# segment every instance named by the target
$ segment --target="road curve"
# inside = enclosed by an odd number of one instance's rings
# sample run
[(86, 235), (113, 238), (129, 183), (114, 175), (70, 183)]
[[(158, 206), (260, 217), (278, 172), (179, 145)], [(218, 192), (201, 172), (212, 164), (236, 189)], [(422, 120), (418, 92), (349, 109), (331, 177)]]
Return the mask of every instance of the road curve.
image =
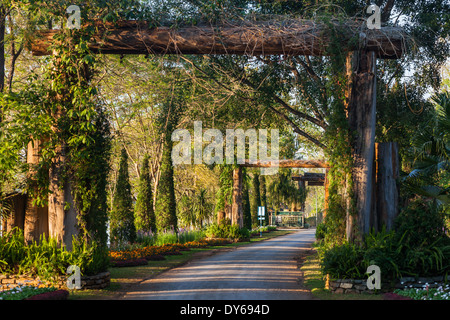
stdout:
[(144, 281), (132, 291), (128, 292), (122, 299), (147, 300), (302, 300), (311, 299), (311, 294), (297, 283), (301, 274), (294, 257), (309, 247), (314, 240), (315, 229), (304, 229), (297, 232), (241, 247), (231, 251), (221, 252), (208, 257), (194, 260), (183, 266), (165, 272), (155, 278)]

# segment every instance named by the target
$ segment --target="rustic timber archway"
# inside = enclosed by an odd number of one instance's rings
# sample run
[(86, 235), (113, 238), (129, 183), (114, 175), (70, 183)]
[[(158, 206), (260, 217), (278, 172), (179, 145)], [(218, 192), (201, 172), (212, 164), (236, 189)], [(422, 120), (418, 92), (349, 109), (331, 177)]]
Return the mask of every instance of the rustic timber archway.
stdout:
[(277, 161), (247, 161), (243, 164), (233, 171), (233, 189), (232, 216), (231, 222), (238, 224), (242, 229), (243, 225), (242, 193), (242, 167), (257, 168), (267, 168), (271, 167), (282, 168), (317, 168), (326, 169), (326, 173), (324, 175), (323, 185), (325, 186), (325, 211), (327, 206), (328, 191), (327, 174), (330, 165), (325, 160), (279, 160)]
[[(321, 56), (329, 54), (327, 50), (330, 40), (329, 26), (308, 20), (275, 20), (256, 22), (227, 23), (220, 25), (200, 25), (193, 27), (183, 27), (176, 29), (165, 27), (152, 28), (147, 21), (120, 21), (116, 23), (107, 23), (99, 22), (93, 23), (97, 31), (89, 45), (90, 52), (105, 54), (200, 54), (204, 55), (219, 54), (252, 55), (300, 55)], [(401, 29), (394, 27), (383, 27), (379, 29), (368, 29), (365, 25), (365, 21), (352, 21), (339, 26), (341, 44), (348, 52), (346, 67), (349, 84), (348, 88), (347, 115), (350, 129), (357, 134), (351, 143), (354, 166), (352, 170), (353, 186), (356, 208), (356, 216), (347, 215), (347, 239), (354, 240), (358, 235), (354, 231), (356, 225), (363, 235), (370, 231), (372, 214), (375, 201), (374, 174), (376, 95), (376, 59), (399, 59), (405, 50), (405, 39)], [(31, 42), (30, 48), (33, 54), (38, 56), (51, 54), (50, 45), (60, 30), (47, 30), (39, 32), (37, 37)], [(234, 222), (241, 225), (242, 221), (239, 214), (242, 210), (238, 203), (233, 210)], [(239, 204), (239, 171), (233, 176), (237, 186), (232, 195)], [(64, 201), (71, 202), (70, 185), (64, 187)], [(59, 179), (50, 176), (50, 183), (58, 187)], [(58, 221), (64, 221), (64, 217), (56, 217)], [(356, 35), (358, 41), (354, 41)]]

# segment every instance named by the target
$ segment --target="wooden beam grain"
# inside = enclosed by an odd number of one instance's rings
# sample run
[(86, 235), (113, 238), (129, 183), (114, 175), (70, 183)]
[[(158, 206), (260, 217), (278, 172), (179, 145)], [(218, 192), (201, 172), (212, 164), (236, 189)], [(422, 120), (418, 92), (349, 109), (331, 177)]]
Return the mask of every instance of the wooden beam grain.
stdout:
[[(152, 27), (145, 21), (122, 21), (114, 23), (95, 22), (96, 32), (89, 46), (92, 52), (106, 54), (225, 54), (248, 55), (306, 55), (317, 56), (328, 55), (327, 48), (330, 43), (330, 27), (310, 20), (276, 20), (263, 22), (245, 23), (239, 25), (225, 24), (219, 26), (209, 25), (190, 26), (177, 28), (163, 27)], [(361, 49), (375, 52), (379, 58), (400, 58), (405, 50), (404, 36), (400, 28), (390, 27), (385, 27), (379, 30), (370, 30), (366, 28), (361, 28), (361, 23), (350, 22), (338, 27), (342, 38), (341, 44), (349, 50)], [(33, 55), (38, 56), (51, 54), (50, 48), (54, 36), (62, 30), (42, 30), (37, 33), (29, 45)]]

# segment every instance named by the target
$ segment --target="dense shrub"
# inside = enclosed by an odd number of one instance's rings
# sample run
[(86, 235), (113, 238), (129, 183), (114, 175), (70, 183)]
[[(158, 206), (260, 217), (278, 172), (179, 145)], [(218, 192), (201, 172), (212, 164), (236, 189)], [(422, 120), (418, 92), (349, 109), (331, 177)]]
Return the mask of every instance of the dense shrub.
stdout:
[(325, 223), (321, 223), (317, 225), (316, 230), (315, 236), (317, 240), (321, 240), (325, 238), (326, 231), (326, 227)]
[(385, 280), (397, 279), (402, 276), (429, 276), (442, 275), (450, 271), (450, 247), (444, 238), (439, 239), (428, 245), (423, 244), (419, 246), (410, 246), (406, 243), (401, 243), (406, 238), (400, 238), (403, 240), (397, 243), (395, 233), (388, 234), (388, 236), (381, 234), (381, 237), (386, 238), (381, 242), (366, 243), (363, 247), (353, 244), (346, 243), (324, 250), (321, 257), (321, 263), (324, 274), (329, 274), (334, 278), (361, 278), (364, 274), (368, 266), (373, 264), (379, 266)]
[(258, 227), (249, 231), (249, 234), (252, 236), (254, 236), (259, 235), (262, 231), (262, 233), (274, 231), (278, 228), (275, 226), (261, 226), (259, 227)]
[(189, 242), (198, 241), (205, 238), (205, 230), (185, 230), (181, 229), (176, 232), (172, 229), (168, 230), (164, 230), (163, 232), (154, 233), (150, 232), (137, 232), (136, 244), (143, 247), (149, 246), (180, 243), (183, 244)]
[(347, 243), (343, 244), (320, 252), (322, 270), (324, 274), (329, 274), (331, 278), (340, 279), (352, 278), (359, 279), (363, 277), (367, 267), (363, 258), (364, 256), (364, 250), (355, 244)]
[(16, 228), (0, 238), (0, 273), (7, 273), (37, 275), (42, 279), (50, 281), (58, 275), (65, 275), (67, 268), (71, 265), (78, 265), (83, 275), (92, 275), (106, 270), (109, 264), (109, 261), (107, 248), (100, 247), (95, 242), (88, 244), (81, 241), (73, 240), (71, 251), (67, 251), (65, 247), (59, 246), (56, 240), (51, 238), (47, 239), (45, 236), (41, 236), (39, 243), (34, 242), (30, 244), (25, 244), (23, 230)]
[(334, 278), (350, 278), (363, 276), (368, 266), (374, 264), (380, 267), (384, 280), (390, 280), (397, 279), (402, 276), (427, 276), (444, 275), (450, 271), (450, 239), (444, 232), (442, 218), (439, 211), (433, 204), (420, 201), (414, 201), (402, 211), (396, 220), (395, 231), (388, 232), (384, 230), (366, 235), (364, 244), (360, 246), (346, 243), (334, 246), (327, 244), (323, 244), (319, 251), (321, 255), (321, 263), (323, 272)]
[(232, 239), (239, 240), (245, 239), (250, 237), (250, 233), (248, 229), (244, 228), (240, 228), (234, 224), (232, 225), (229, 220), (223, 219), (219, 224), (213, 223), (206, 229), (205, 233), (207, 237), (212, 238), (228, 238)]
[(427, 202), (420, 198), (418, 198), (408, 204), (408, 206), (400, 213), (395, 222), (395, 228), (398, 242), (405, 233), (407, 238), (403, 240), (409, 245), (412, 246), (428, 245), (434, 242), (438, 239), (444, 237), (444, 221), (442, 213), (434, 201)]

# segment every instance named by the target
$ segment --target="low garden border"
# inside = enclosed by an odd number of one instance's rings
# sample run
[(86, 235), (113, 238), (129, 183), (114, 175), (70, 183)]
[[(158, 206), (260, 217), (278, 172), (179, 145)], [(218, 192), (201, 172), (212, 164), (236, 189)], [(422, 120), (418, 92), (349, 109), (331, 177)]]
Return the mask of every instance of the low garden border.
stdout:
[(69, 291), (60, 289), (54, 291), (38, 294), (25, 299), (23, 300), (67, 300), (67, 299), (69, 295)]
[(369, 290), (366, 285), (367, 279), (362, 280), (360, 279), (328, 279), (325, 288), (330, 290), (332, 293), (341, 294), (363, 294), (384, 293), (391, 292), (396, 289), (415, 288), (420, 288), (422, 289), (428, 286), (428, 288), (437, 288), (450, 282), (450, 275), (446, 276), (424, 277), (403, 277), (393, 284), (392, 283), (381, 282), (381, 289), (377, 290)]
[[(37, 287), (42, 286), (52, 286), (58, 289), (67, 289), (67, 276), (60, 276), (57, 280), (52, 282), (41, 280), (38, 276), (16, 275), (10, 275), (0, 274), (0, 291), (7, 290), (20, 286), (25, 285), (33, 286)], [(108, 287), (110, 284), (110, 272), (106, 271), (95, 275), (81, 277), (81, 289), (102, 289)]]

